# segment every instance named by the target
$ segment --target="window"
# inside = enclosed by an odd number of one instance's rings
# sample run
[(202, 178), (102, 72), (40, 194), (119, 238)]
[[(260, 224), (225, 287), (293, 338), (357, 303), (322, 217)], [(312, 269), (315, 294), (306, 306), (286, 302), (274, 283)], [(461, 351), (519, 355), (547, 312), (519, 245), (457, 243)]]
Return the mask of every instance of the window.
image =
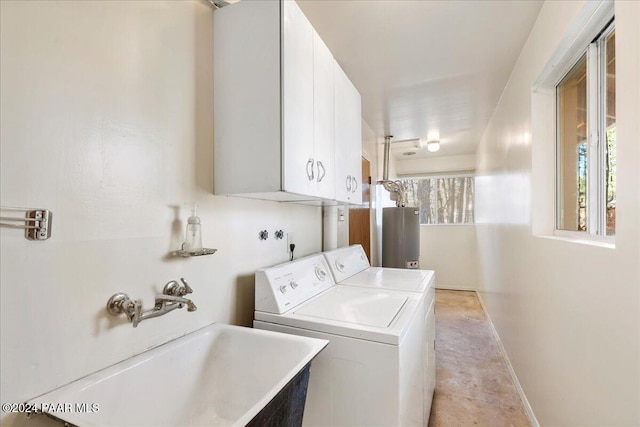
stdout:
[(615, 232), (616, 202), (616, 126), (615, 103), (615, 33), (613, 21), (606, 28), (587, 48), (582, 56), (556, 86), (557, 125), (556, 208), (556, 229), (596, 235), (614, 236)]
[(420, 224), (473, 224), (474, 220), (473, 204), (474, 200), (474, 179), (471, 175), (462, 177), (446, 177), (415, 179), (405, 179), (401, 180), (405, 188), (407, 199), (407, 205), (418, 207), (420, 211)]

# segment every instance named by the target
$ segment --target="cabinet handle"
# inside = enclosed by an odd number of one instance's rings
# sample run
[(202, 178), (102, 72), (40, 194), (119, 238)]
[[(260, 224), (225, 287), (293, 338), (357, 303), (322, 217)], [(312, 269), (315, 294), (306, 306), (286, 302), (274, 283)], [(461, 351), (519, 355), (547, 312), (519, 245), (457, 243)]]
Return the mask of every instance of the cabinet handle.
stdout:
[(314, 159), (310, 158), (307, 163), (306, 170), (309, 181), (313, 181), (314, 179), (314, 172), (313, 167), (314, 163)]
[(355, 177), (351, 177), (351, 178), (353, 182), (352, 189), (351, 191), (355, 193), (358, 187), (358, 183)]
[(348, 192), (351, 192), (351, 178), (352, 178), (349, 174), (346, 179), (346, 188)]
[[(326, 170), (322, 162), (321, 161), (317, 161), (318, 173), (318, 177), (317, 182), (321, 182), (322, 180), (326, 175)], [(321, 174), (321, 170), (322, 168), (322, 172)]]

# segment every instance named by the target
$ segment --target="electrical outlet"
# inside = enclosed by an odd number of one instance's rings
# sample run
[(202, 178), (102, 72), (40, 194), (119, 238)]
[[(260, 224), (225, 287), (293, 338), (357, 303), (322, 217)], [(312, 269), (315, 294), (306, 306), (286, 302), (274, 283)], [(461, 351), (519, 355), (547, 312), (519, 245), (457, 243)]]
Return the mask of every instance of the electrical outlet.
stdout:
[(287, 253), (291, 253), (290, 246), (291, 244), (295, 244), (294, 237), (294, 233), (292, 232), (288, 232), (287, 235), (287, 242), (286, 249)]

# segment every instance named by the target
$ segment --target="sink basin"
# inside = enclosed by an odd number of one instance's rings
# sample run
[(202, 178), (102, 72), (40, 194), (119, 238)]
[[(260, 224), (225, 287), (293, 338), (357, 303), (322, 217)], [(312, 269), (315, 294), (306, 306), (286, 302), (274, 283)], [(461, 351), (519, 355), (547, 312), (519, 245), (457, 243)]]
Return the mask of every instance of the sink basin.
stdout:
[[(47, 415), (78, 426), (243, 426), (250, 422), (327, 345), (328, 341), (222, 324), (213, 324), (185, 336), (140, 354), (31, 400), (27, 403), (41, 408)], [(88, 405), (79, 408), (75, 406), (84, 403)]]

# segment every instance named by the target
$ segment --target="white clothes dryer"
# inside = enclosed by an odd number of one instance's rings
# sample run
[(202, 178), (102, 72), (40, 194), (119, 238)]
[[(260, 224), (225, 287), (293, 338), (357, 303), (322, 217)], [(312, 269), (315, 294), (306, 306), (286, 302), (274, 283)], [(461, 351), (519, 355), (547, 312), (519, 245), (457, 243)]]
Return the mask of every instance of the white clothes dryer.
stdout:
[(338, 285), (406, 291), (419, 293), (424, 296), (425, 313), (424, 328), (425, 345), (423, 365), (424, 401), (424, 426), (428, 424), (436, 381), (435, 326), (435, 291), (434, 286), (435, 272), (430, 270), (403, 269), (380, 267), (371, 267), (367, 257), (361, 245), (352, 245), (323, 253), (333, 277)]
[(428, 297), (427, 293), (433, 290), (435, 272), (430, 270), (407, 269), (380, 267), (371, 267), (362, 246), (358, 244), (329, 251), (323, 253), (333, 277), (336, 283), (343, 285), (361, 286), (385, 289), (391, 289), (424, 293)]
[(424, 304), (421, 295), (415, 292), (336, 285), (323, 256), (314, 255), (295, 261), (256, 271), (254, 327), (293, 334), (327, 339), (331, 342), (316, 358), (312, 367), (303, 422), (303, 426), (423, 426), (423, 394), (421, 376), (424, 346), (423, 331)]

